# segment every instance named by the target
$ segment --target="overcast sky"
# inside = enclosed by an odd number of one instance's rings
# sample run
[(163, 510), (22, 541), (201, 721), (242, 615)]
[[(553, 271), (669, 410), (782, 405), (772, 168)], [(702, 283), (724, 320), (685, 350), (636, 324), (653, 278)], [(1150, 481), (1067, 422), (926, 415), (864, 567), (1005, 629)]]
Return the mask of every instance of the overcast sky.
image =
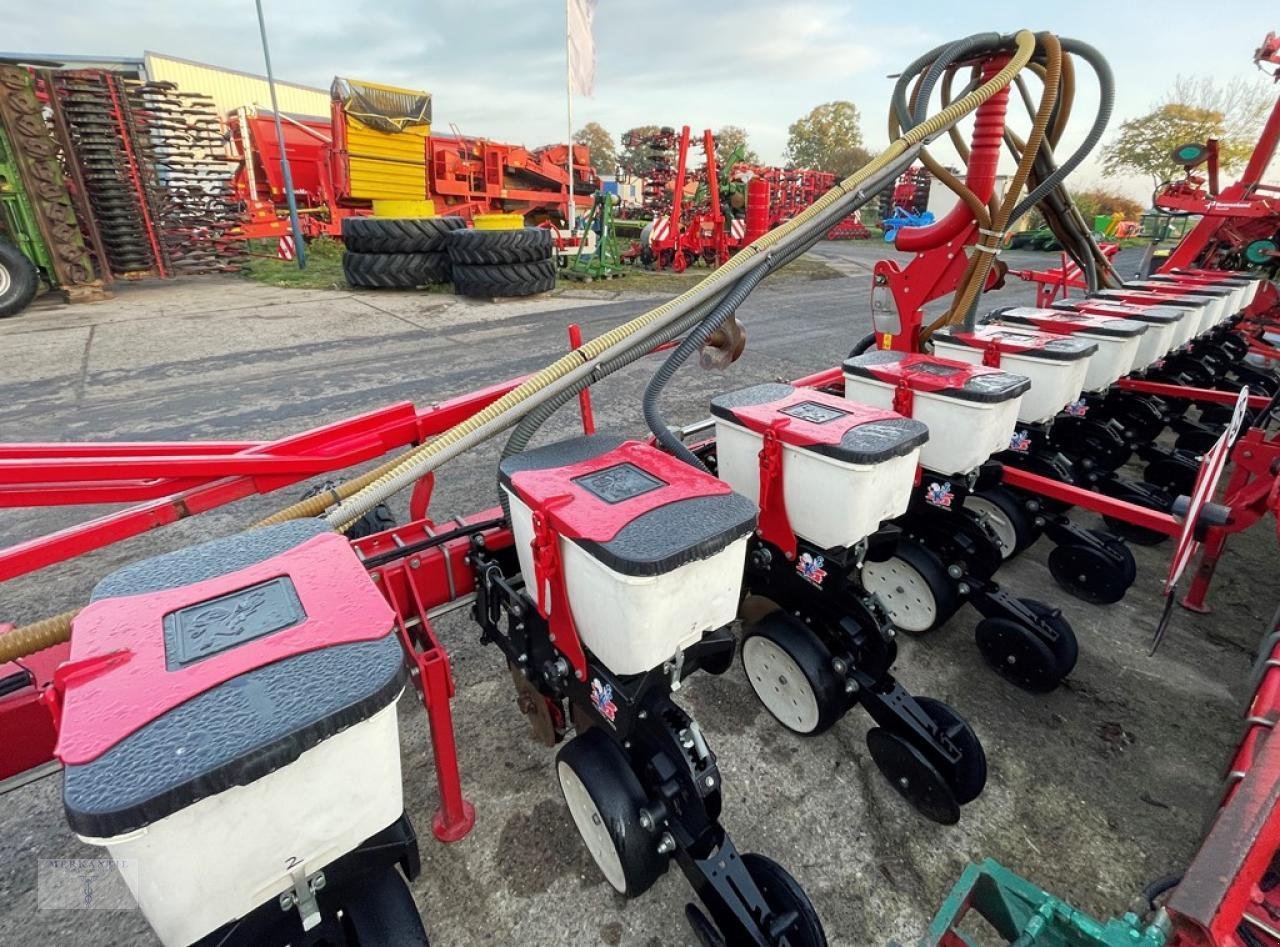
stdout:
[[(1118, 93), (1113, 129), (1124, 119), (1144, 112), (1179, 73), (1257, 77), (1250, 56), (1268, 30), (1280, 29), (1280, 13), (1272, 3), (1098, 0), (1030, 4), (987, 0), (916, 0), (910, 3), (821, 0), (600, 0), (596, 20), (598, 66), (595, 97), (575, 100), (574, 126), (596, 120), (616, 136), (627, 127), (648, 123), (701, 128), (733, 123), (748, 129), (751, 144), (766, 161), (781, 161), (789, 124), (817, 104), (847, 98), (861, 109), (865, 139), (873, 149), (886, 144), (885, 117), (892, 83), (886, 77), (937, 44), (975, 32), (1047, 29), (1091, 43), (1108, 57), (1116, 74)], [(264, 0), (277, 78), (324, 87), (338, 74), (431, 91), (436, 126), (456, 125), (462, 132), (535, 145), (565, 138), (564, 4), (559, 0), (470, 0), (462, 3), (397, 0), (363, 4), (349, 0)], [(263, 71), (253, 0), (194, 0), (186, 2), (60, 0), (47, 6), (26, 4), (8, 14), (0, 46), (9, 51), (139, 56), (146, 49), (253, 72)], [(1070, 150), (1083, 134), (1096, 101), (1091, 80), (1083, 80)], [(1075, 178), (1077, 188), (1101, 182), (1092, 160)], [(1128, 181), (1125, 189), (1145, 198), (1146, 182)]]

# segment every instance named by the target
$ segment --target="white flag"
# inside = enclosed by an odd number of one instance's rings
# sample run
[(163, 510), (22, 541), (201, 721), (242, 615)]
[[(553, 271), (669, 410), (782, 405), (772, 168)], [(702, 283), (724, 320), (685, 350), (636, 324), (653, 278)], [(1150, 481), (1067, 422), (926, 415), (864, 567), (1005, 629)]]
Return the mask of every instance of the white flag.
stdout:
[(589, 96), (593, 95), (596, 61), (593, 28), (593, 23), (597, 0), (567, 0), (568, 35), (569, 39), (568, 64), (572, 90), (582, 95)]

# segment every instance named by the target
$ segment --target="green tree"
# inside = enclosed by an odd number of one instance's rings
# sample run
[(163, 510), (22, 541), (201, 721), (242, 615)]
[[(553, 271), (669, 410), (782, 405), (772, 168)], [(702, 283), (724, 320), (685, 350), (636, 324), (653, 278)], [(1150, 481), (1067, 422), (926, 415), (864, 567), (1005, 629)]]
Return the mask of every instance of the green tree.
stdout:
[(715, 132), (715, 150), (718, 167), (724, 168), (731, 158), (739, 148), (743, 149), (743, 156), (739, 159), (746, 164), (760, 164), (760, 157), (748, 146), (748, 135), (745, 129), (734, 125), (725, 125)]
[(623, 171), (633, 177), (644, 177), (653, 167), (653, 161), (650, 156), (648, 147), (642, 144), (643, 139), (658, 133), (662, 128), (657, 125), (641, 125), (628, 130), (622, 135), (622, 149), (619, 155), (618, 162)]
[(828, 166), (822, 169), (835, 173), (838, 178), (844, 178), (851, 174), (871, 161), (874, 156), (872, 152), (860, 145), (854, 145), (849, 147), (835, 150), (828, 159)]
[(592, 165), (598, 175), (615, 175), (618, 165), (618, 156), (612, 137), (598, 122), (589, 122), (575, 133), (573, 139), (576, 144), (586, 145), (589, 149)]
[(1272, 99), (1272, 92), (1266, 84), (1253, 83), (1237, 78), (1221, 86), (1210, 77), (1180, 77), (1162, 99), (1146, 114), (1122, 123), (1116, 137), (1106, 147), (1103, 154), (1103, 171), (1108, 174), (1141, 174), (1149, 176), (1154, 186), (1174, 175), (1178, 166), (1170, 154), (1181, 144), (1202, 142), (1210, 138), (1219, 138), (1219, 159), (1223, 170), (1232, 171), (1242, 166), (1252, 149)]
[(859, 111), (853, 103), (846, 101), (836, 101), (817, 106), (788, 127), (789, 135), (786, 153), (790, 166), (839, 172), (837, 165), (848, 166), (849, 162), (857, 160), (861, 155), (854, 149), (861, 149), (862, 141)]

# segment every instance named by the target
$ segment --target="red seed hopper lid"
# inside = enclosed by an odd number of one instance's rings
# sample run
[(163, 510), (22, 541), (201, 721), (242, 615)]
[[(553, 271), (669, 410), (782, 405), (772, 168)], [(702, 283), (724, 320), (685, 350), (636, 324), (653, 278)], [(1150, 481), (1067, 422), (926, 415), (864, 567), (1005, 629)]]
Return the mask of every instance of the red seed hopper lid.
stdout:
[(1067, 335), (1079, 333), (1094, 336), (1114, 338), (1130, 338), (1144, 334), (1147, 325), (1136, 321), (1084, 313), (1032, 307), (1009, 307), (994, 310), (990, 317), (1001, 322), (1027, 326), (1047, 332)]
[(928, 429), (925, 424), (888, 410), (855, 403), (823, 392), (776, 383), (758, 385), (717, 396), (711, 402), (712, 415), (759, 433), (771, 430), (784, 445), (812, 451), (848, 463), (872, 465), (906, 454), (928, 441)]
[(752, 531), (756, 522), (757, 507), (717, 478), (647, 444), (601, 435), (576, 438), (519, 453), (503, 459), (499, 467), (500, 483), (532, 509), (549, 511), (559, 535), (571, 540), (617, 572), (628, 575), (660, 575), (688, 562), (709, 557)]
[(895, 387), (904, 385), (914, 392), (922, 392), (978, 403), (1001, 403), (1020, 396), (1030, 389), (1030, 380), (1023, 376), (984, 366), (923, 354), (881, 350), (875, 350), (847, 359), (843, 364), (843, 371), (849, 375), (876, 380)]
[(935, 332), (931, 338), (934, 343), (950, 344), (1003, 354), (1025, 355), (1029, 357), (1068, 362), (1081, 360), (1096, 353), (1097, 345), (1084, 339), (1041, 331), (987, 324), (968, 330), (957, 327), (948, 327)]

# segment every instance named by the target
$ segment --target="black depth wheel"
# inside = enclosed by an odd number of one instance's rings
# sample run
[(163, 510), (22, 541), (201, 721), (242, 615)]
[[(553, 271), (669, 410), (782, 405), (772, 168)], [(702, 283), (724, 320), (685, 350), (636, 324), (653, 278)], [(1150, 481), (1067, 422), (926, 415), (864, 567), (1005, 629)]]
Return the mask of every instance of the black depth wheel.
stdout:
[(976, 799), (985, 786), (988, 770), (985, 752), (980, 741), (970, 725), (954, 708), (940, 700), (928, 697), (917, 697), (916, 701), (943, 734), (953, 742), (961, 754), (960, 761), (949, 774), (946, 767), (943, 772), (958, 804), (963, 805)]
[(353, 896), (342, 904), (344, 930), (349, 944), (370, 947), (426, 947), (429, 943), (420, 915), (406, 881), (395, 867), (389, 867), (369, 881)]
[(795, 916), (788, 926), (769, 930), (770, 943), (780, 943), (783, 936), (790, 947), (825, 947), (828, 943), (822, 923), (808, 895), (792, 875), (776, 862), (764, 855), (749, 852), (742, 855), (742, 862), (772, 911), (776, 922)]
[(861, 579), (865, 589), (879, 598), (895, 626), (909, 632), (924, 632), (942, 625), (961, 605), (955, 581), (951, 579), (941, 561), (933, 552), (913, 540), (903, 540), (898, 543), (893, 556), (882, 562), (865, 562)]
[(635, 897), (647, 890), (666, 869), (668, 859), (657, 851), (658, 839), (641, 825), (638, 814), (648, 800), (623, 751), (602, 731), (593, 727), (578, 735), (564, 746), (557, 755), (557, 773), (564, 798), (580, 835), (605, 878), (614, 889), (629, 897)]
[(1067, 677), (1077, 664), (1079, 655), (1078, 640), (1070, 623), (1060, 609), (1035, 599), (1021, 598), (1020, 602), (1040, 620), (1051, 628), (1057, 635), (1056, 641), (1047, 641), (1057, 660), (1060, 679)]
[(1126, 543), (1119, 537), (1100, 530), (1088, 530), (1092, 535), (1107, 546), (1110, 551), (1117, 555), (1117, 566), (1120, 577), (1117, 581), (1122, 581), (1127, 590), (1137, 578), (1137, 566), (1132, 551)]
[(982, 515), (998, 540), (1002, 559), (1009, 560), (1033, 544), (1039, 535), (1035, 529), (1030, 515), (1021, 502), (1007, 490), (999, 486), (969, 495), (964, 502), (964, 512)]
[(700, 908), (691, 903), (687, 903), (685, 910), (686, 919), (696, 936), (701, 947), (727, 947), (727, 942), (719, 930)]
[(743, 666), (753, 691), (771, 715), (791, 731), (805, 735), (815, 735), (829, 729), (850, 706), (841, 678), (833, 670), (831, 653), (813, 631), (788, 614), (777, 610), (758, 621), (744, 637), (741, 649)]
[(1033, 693), (1046, 693), (1057, 687), (1061, 679), (1058, 670), (1058, 660), (1050, 646), (1025, 625), (1005, 617), (989, 617), (979, 622), (975, 630), (975, 641), (984, 658), (994, 671), (1016, 686)]
[(1094, 604), (1112, 604), (1122, 599), (1136, 577), (1136, 569), (1131, 552), (1117, 540), (1115, 544), (1124, 550), (1124, 555), (1120, 562), (1090, 546), (1074, 543), (1057, 546), (1047, 556), (1047, 565), (1051, 574), (1060, 587), (1075, 597)]
[(878, 769), (894, 789), (925, 817), (939, 824), (952, 825), (959, 821), (960, 805), (948, 781), (934, 764), (917, 748), (904, 738), (882, 727), (874, 727), (868, 731), (866, 738), (869, 751)]

